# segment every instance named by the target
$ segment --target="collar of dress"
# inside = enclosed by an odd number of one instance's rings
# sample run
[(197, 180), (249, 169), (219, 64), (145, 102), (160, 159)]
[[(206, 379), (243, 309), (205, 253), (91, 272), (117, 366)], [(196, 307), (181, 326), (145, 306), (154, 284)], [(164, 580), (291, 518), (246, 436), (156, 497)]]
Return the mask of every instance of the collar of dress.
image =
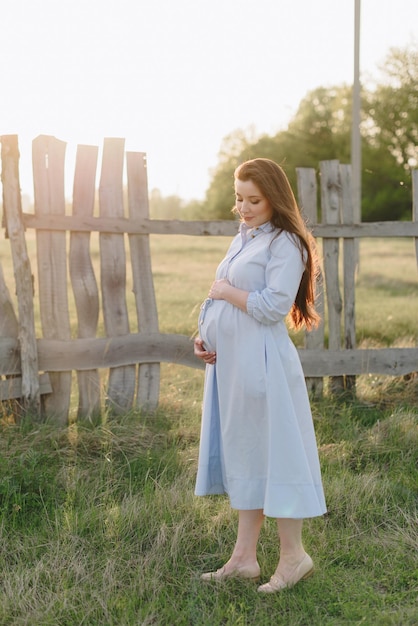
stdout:
[(241, 223), (240, 228), (240, 232), (243, 242), (246, 242), (247, 240), (255, 238), (259, 234), (263, 232), (268, 234), (274, 230), (274, 226), (269, 222), (265, 222), (265, 223), (257, 227), (249, 228), (245, 223)]

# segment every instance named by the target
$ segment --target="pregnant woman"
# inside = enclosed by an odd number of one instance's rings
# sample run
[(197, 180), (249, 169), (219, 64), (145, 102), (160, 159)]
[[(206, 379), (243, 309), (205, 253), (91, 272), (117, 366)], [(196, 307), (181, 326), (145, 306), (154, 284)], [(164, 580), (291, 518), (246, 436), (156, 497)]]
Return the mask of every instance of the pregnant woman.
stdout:
[(305, 226), (288, 180), (282, 168), (271, 160), (259, 158), (244, 163), (235, 170), (235, 209), (241, 220), (240, 232), (233, 240), (225, 257), (220, 264), (199, 318), (199, 334), (194, 343), (195, 355), (206, 363), (205, 384), (196, 495), (227, 494), (232, 508), (238, 510), (238, 529), (236, 542), (229, 560), (218, 571), (202, 574), (202, 580), (223, 580), (231, 577), (259, 579), (260, 571), (256, 550), (260, 531), (265, 516), (276, 517), (280, 544), (280, 560), (271, 580), (257, 588), (260, 593), (272, 593), (293, 585), (313, 574), (312, 558), (305, 552), (302, 541), (303, 518), (321, 516), (326, 510), (315, 436), (306, 385), (297, 351), (289, 337), (285, 321), (288, 313), (293, 326), (310, 328), (319, 322), (314, 307), (314, 284), (317, 267), (314, 243)]

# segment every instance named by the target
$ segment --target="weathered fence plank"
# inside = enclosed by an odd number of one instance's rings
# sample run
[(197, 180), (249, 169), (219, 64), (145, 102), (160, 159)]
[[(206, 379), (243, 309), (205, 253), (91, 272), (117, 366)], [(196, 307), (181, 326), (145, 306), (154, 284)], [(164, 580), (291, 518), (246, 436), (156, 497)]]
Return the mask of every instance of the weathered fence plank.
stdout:
[[(101, 232), (100, 239), (101, 282), (104, 321), (107, 337), (115, 337), (129, 332), (129, 320), (126, 301), (126, 258), (123, 234), (112, 234)], [(104, 144), (99, 192), (100, 217), (123, 217), (124, 213), (123, 198), (124, 139), (105, 139)], [(110, 370), (107, 395), (107, 404), (115, 412), (124, 412), (132, 407), (135, 389), (136, 366), (127, 366)]]
[[(18, 139), (16, 135), (2, 136), (1, 147), (3, 195), (3, 202), (7, 232), (10, 240), (17, 294), (19, 292), (18, 305), (18, 335), (21, 357), (21, 401), (23, 409), (29, 411), (36, 416), (40, 416), (40, 398), (37, 351), (34, 316), (32, 275), (30, 262), (27, 250), (22, 215), (19, 175), (19, 160)], [(2, 307), (2, 313), (8, 321), (9, 330), (15, 331), (10, 325), (14, 326), (11, 302), (5, 302), (5, 311)]]
[[(43, 339), (38, 340), (39, 361), (41, 368), (50, 371), (58, 370), (64, 366), (70, 370), (96, 367), (100, 368), (117, 367), (137, 363), (147, 363), (170, 362), (180, 364), (197, 369), (204, 369), (204, 364), (193, 355), (193, 345), (190, 338), (182, 335), (153, 333), (133, 334), (113, 338), (75, 339), (69, 342)], [(402, 375), (417, 371), (418, 357), (418, 348), (393, 348), (342, 350), (309, 350), (305, 348), (298, 350), (304, 371), (306, 376), (353, 375), (371, 373), (387, 375)]]
[[(38, 217), (27, 213), (23, 213), (26, 228), (35, 228), (52, 230), (90, 232), (90, 231), (110, 233), (145, 234), (160, 234), (198, 236), (233, 236), (237, 233), (239, 224), (234, 220), (220, 220), (212, 222), (204, 221), (189, 221), (150, 219), (129, 220), (125, 218), (104, 218), (100, 217), (84, 218), (70, 216), (54, 217)], [(313, 236), (326, 239), (346, 237), (361, 238), (392, 238), (418, 236), (418, 222), (405, 221), (401, 222), (387, 221), (389, 222), (374, 222), (348, 225), (342, 224), (312, 224), (311, 229)]]
[[(90, 252), (90, 232), (83, 232), (71, 231), (70, 237), (69, 266), (76, 307), (78, 323), (77, 337), (84, 338), (96, 336), (99, 313), (99, 293)], [(73, 204), (72, 208), (74, 216), (92, 216), (94, 210), (96, 173), (98, 153), (98, 147), (85, 145), (77, 147), (73, 193)], [(100, 415), (101, 410), (100, 401), (100, 382), (99, 373), (97, 369), (82, 371), (77, 371), (77, 377), (79, 396), (77, 418), (92, 421), (96, 421)]]
[[(0, 401), (11, 400), (20, 400), (23, 396), (22, 383), (22, 379), (19, 375), (5, 380), (0, 380)], [(45, 373), (39, 376), (38, 383), (40, 395), (48, 394), (52, 393), (52, 388), (49, 375)], [(14, 407), (13, 406), (13, 411), (17, 413), (15, 417), (20, 417), (20, 406)]]
[(370, 374), (400, 376), (417, 371), (418, 361), (418, 348), (382, 348), (380, 349), (326, 350), (320, 352), (313, 350), (300, 350), (299, 353), (304, 371), (308, 374), (313, 369), (325, 376), (332, 374), (336, 376)]
[[(341, 350), (341, 322), (342, 302), (339, 283), (339, 238), (323, 240), (323, 256), (328, 316), (329, 344), (329, 350)], [(328, 224), (339, 224), (341, 220), (341, 186), (339, 172), (339, 162), (335, 160), (320, 162), (322, 221)], [(344, 387), (344, 380), (340, 377), (335, 376), (330, 378), (330, 386), (333, 393), (340, 393)]]
[(81, 370), (89, 368), (112, 368), (129, 367), (139, 364), (166, 362), (172, 362), (199, 369), (203, 366), (194, 355), (192, 341), (186, 336), (175, 334), (145, 333), (130, 333), (121, 336), (105, 337), (100, 337), (92, 339), (74, 339), (69, 342), (62, 342), (44, 339), (38, 339), (39, 360), (41, 368), (50, 367), (54, 372), (63, 362), (68, 370)]
[[(308, 226), (316, 223), (318, 219), (317, 196), (317, 188), (316, 173), (313, 168), (296, 168), (297, 178), (298, 200), (302, 210), (308, 221)], [(324, 345), (324, 315), (325, 311), (324, 306), (323, 277), (322, 272), (320, 269), (316, 282), (316, 299), (315, 303), (317, 312), (321, 317), (321, 322), (317, 329), (305, 333), (305, 348), (310, 349), (323, 349)], [(309, 393), (314, 396), (319, 397), (323, 394), (323, 381), (322, 377), (307, 377), (306, 382)]]
[[(64, 232), (53, 232), (46, 230), (36, 230), (37, 248), (40, 312), (43, 336), (47, 338), (67, 340), (71, 337), (68, 304), (67, 281), (66, 237)], [(33, 142), (33, 166), (35, 211), (35, 215), (65, 215), (64, 164), (66, 144), (56, 138), (48, 136), (39, 136)], [(70, 405), (71, 385), (71, 372), (55, 372), (51, 377), (53, 393), (42, 398), (43, 407), (47, 416), (53, 416), (58, 424), (66, 424)]]
[[(344, 348), (353, 350), (356, 346), (355, 307), (355, 283), (356, 269), (358, 265), (358, 247), (354, 238), (344, 238), (343, 245), (343, 291), (344, 313)], [(353, 194), (351, 165), (344, 165), (340, 164), (340, 171), (341, 190), (342, 204), (342, 214), (343, 222), (351, 225), (354, 221)], [(356, 384), (355, 377), (346, 375), (345, 380), (345, 388), (348, 390), (353, 390)]]
[[(133, 278), (133, 289), (135, 297), (138, 326), (139, 332), (158, 332), (158, 314), (154, 288), (149, 240), (149, 235), (130, 234), (129, 237)], [(148, 189), (147, 181), (146, 158), (144, 153), (127, 152), (127, 164), (129, 215), (131, 219), (149, 218)], [(144, 364), (138, 366), (138, 376), (136, 400), (136, 405), (141, 408), (154, 410), (158, 406), (160, 383), (160, 368), (158, 364)]]
[[(140, 363), (150, 363), (171, 362), (197, 369), (204, 369), (204, 364), (194, 356), (191, 339), (183, 335), (152, 333), (135, 333), (112, 338), (101, 337), (64, 341), (49, 339), (37, 339), (39, 367), (46, 371), (54, 372), (101, 368), (115, 368)], [(400, 376), (418, 371), (418, 348), (393, 348), (345, 350), (311, 349), (298, 349), (305, 376), (356, 375), (372, 373), (376, 374)], [(0, 338), (0, 375), (18, 375), (20, 371), (19, 346), (17, 339), (7, 338)]]
[(20, 346), (17, 337), (0, 337), (0, 375), (6, 376), (13, 375), (21, 375), (21, 369)]

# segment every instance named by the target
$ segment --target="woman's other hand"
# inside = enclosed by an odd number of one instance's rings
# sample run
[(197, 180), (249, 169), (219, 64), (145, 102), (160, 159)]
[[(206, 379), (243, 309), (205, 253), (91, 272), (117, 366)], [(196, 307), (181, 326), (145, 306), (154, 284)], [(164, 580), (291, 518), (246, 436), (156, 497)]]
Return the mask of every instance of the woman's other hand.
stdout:
[(216, 360), (216, 352), (209, 352), (205, 349), (203, 341), (198, 337), (194, 339), (194, 352), (195, 356), (203, 360), (207, 364), (211, 364), (211, 365), (215, 364)]

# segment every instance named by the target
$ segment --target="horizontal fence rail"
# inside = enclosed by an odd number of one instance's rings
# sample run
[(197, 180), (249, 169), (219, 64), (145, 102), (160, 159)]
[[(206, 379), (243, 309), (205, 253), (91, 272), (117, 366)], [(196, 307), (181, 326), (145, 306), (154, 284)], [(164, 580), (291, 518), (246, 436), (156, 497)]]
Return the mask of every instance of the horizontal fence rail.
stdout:
[[(143, 363), (153, 363), (170, 362), (198, 369), (204, 369), (205, 365), (194, 356), (192, 340), (184, 335), (152, 333), (143, 334), (139, 333), (110, 338), (74, 339), (67, 341), (44, 339), (37, 339), (39, 365), (41, 369), (49, 372), (72, 371), (85, 371), (97, 368), (114, 368)], [(345, 349), (341, 350), (318, 349), (312, 350), (304, 348), (298, 350), (306, 377), (319, 377), (334, 375), (359, 375), (368, 373), (399, 376), (416, 371), (418, 364), (418, 348)], [(8, 339), (0, 338), (0, 375), (16, 375), (20, 373), (19, 343), (17, 339)]]
[[(208, 221), (200, 220), (191, 221), (150, 219), (132, 220), (125, 218), (102, 218), (98, 217), (82, 218), (75, 216), (49, 216), (39, 218), (29, 213), (23, 213), (23, 220), (26, 228), (42, 229), (54, 231), (69, 231), (109, 233), (182, 235), (199, 236), (234, 236), (238, 231), (238, 222), (231, 220)], [(418, 222), (407, 221), (401, 222), (386, 221), (388, 222), (364, 222), (357, 224), (310, 224), (311, 233), (317, 238), (383, 238), (418, 237)]]

